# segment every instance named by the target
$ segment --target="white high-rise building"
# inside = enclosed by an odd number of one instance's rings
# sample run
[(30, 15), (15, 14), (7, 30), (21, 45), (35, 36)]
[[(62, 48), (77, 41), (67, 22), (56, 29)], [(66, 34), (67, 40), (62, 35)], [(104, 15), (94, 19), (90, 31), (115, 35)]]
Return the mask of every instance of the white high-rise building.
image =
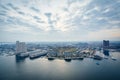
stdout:
[(20, 53), (24, 53), (27, 52), (27, 48), (25, 42), (22, 42), (16, 41), (16, 54)]

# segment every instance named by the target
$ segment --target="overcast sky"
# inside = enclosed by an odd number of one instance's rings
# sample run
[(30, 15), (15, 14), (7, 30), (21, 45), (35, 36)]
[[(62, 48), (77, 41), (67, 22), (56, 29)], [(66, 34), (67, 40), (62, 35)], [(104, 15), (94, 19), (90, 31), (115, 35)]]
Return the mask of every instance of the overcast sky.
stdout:
[(6, 42), (6, 41), (10, 42), (13, 42), (17, 40), (24, 41), (73, 41), (99, 41), (104, 39), (111, 40), (115, 40), (120, 41), (120, 0), (0, 0), (0, 43), (1, 41)]

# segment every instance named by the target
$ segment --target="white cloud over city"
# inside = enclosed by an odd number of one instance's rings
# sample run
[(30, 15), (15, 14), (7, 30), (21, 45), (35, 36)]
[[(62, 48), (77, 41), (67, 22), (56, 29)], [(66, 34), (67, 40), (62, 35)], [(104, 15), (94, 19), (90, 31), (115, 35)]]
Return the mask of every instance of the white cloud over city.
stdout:
[(113, 40), (120, 40), (120, 0), (0, 0), (0, 41), (14, 41), (18, 40), (25, 41), (94, 41), (106, 39)]

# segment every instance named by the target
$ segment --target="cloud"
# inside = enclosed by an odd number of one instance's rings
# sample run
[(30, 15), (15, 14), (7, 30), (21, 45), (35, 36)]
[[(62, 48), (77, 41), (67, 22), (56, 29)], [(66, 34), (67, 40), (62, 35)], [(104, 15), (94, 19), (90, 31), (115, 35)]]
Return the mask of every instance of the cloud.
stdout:
[(9, 28), (4, 31), (13, 32), (19, 32), (17, 31), (22, 32), (26, 32), (30, 31), (30, 28), (22, 26), (21, 27), (19, 26), (14, 26), (11, 28)]
[(34, 7), (31, 7), (32, 10), (36, 12), (40, 12), (40, 10)]
[(19, 14), (24, 15), (25, 15), (25, 13), (20, 11), (18, 11)]
[(32, 16), (34, 17), (34, 19), (40, 20), (42, 19), (37, 16)]
[[(5, 0), (1, 0), (0, 7), (0, 31), (3, 33), (7, 32), (8, 33), (19, 33), (19, 35), (23, 33), (22, 32), (25, 34), (30, 34), (34, 33), (38, 35), (40, 35), (45, 39), (47, 39), (41, 35), (44, 34), (46, 37), (50, 36), (51, 31), (52, 32), (54, 32), (55, 36), (61, 35), (61, 38), (65, 38), (64, 40), (70, 39), (73, 40), (73, 38), (77, 40), (80, 40), (79, 36), (80, 37), (84, 39), (90, 38), (91, 40), (90, 36), (95, 36), (94, 40), (95, 39), (97, 39), (97, 35), (99, 35), (103, 33), (105, 33), (110, 37), (105, 36), (105, 35), (99, 39), (102, 39), (106, 37), (112, 39), (113, 38), (120, 39), (118, 38), (120, 37), (115, 35), (118, 34), (117, 28), (119, 31), (120, 27), (120, 8), (119, 10), (120, 3), (119, 5), (120, 2), (116, 0), (54, 0), (50, 1), (46, 0), (35, 0), (27, 1), (29, 0), (24, 0), (16, 1), (18, 0), (13, 1)], [(113, 31), (112, 30), (117, 32), (115, 33), (110, 33)], [(96, 35), (92, 35), (95, 34), (97, 34)], [(86, 38), (83, 37), (87, 36), (86, 37)], [(57, 37), (58, 39), (56, 40), (60, 39)], [(108, 31), (108, 35), (107, 33)], [(71, 36), (72, 34), (72, 38)], [(111, 38), (110, 36), (111, 34)]]
[(16, 10), (20, 9), (19, 8), (14, 6), (12, 3), (8, 3), (7, 5), (13, 9)]
[(53, 17), (52, 13), (44, 13), (48, 20), (47, 19), (48, 27), (49, 27), (48, 30), (53, 30), (54, 32), (55, 28), (55, 27), (57, 20), (53, 20), (55, 19), (52, 20), (52, 16)]
[(3, 12), (0, 12), (1, 17), (2, 16), (6, 16), (6, 14), (3, 10)]
[(51, 17), (52, 13), (45, 13), (45, 14), (49, 19)]
[(8, 10), (10, 9), (5, 6), (1, 4), (0, 3), (0, 7), (6, 10)]
[(43, 21), (36, 21), (39, 23), (46, 23)]

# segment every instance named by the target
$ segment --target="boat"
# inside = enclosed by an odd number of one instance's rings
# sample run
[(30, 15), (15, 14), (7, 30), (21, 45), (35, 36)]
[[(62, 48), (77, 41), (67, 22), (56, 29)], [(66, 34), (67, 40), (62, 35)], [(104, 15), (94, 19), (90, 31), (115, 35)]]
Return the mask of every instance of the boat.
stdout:
[(117, 59), (113, 57), (112, 58), (111, 56), (112, 60), (116, 61)]
[(64, 60), (68, 62), (72, 61), (71, 60), (71, 58), (65, 58)]
[(38, 58), (42, 56), (45, 56), (47, 54), (45, 53), (32, 53), (34, 54), (29, 54), (29, 58), (32, 59)]
[(48, 57), (48, 60), (54, 60), (54, 58), (52, 57)]
[(96, 65), (100, 65), (97, 61)]
[(108, 59), (109, 58), (105, 56), (104, 59)]
[(82, 57), (77, 58), (80, 60), (81, 60), (85, 59)]
[(29, 56), (29, 54), (27, 53), (20, 53), (16, 55), (16, 57), (23, 58), (25, 58)]
[(102, 60), (104, 56), (103, 53), (99, 52), (101, 51), (96, 51), (95, 56), (94, 54), (93, 59), (98, 60)]
[(98, 55), (94, 55), (93, 59), (98, 60), (102, 60), (102, 57)]

